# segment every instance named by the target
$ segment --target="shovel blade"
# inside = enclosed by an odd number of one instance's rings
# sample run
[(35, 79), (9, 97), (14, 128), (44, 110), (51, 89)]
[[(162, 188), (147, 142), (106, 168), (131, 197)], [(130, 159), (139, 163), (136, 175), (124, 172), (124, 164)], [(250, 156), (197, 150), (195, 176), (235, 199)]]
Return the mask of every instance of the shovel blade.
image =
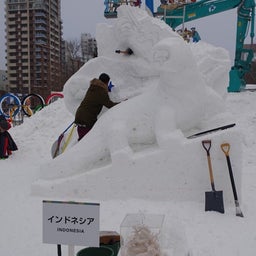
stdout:
[(223, 191), (211, 191), (209, 192), (205, 192), (205, 211), (214, 211), (222, 213), (224, 213), (224, 208), (223, 195)]

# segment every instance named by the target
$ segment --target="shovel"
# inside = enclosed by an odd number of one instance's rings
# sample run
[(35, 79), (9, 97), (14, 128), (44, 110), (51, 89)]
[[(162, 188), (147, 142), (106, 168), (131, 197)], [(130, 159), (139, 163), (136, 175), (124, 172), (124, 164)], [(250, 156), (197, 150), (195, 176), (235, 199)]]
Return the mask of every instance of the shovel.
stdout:
[(221, 213), (225, 213), (224, 212), (223, 191), (216, 191), (215, 188), (213, 174), (211, 161), (210, 152), (211, 144), (211, 140), (203, 140), (202, 142), (202, 146), (203, 146), (207, 153), (207, 157), (209, 170), (211, 186), (213, 191), (205, 192), (205, 211), (216, 211)]
[(224, 153), (226, 157), (229, 173), (230, 178), (233, 192), (235, 204), (236, 210), (236, 216), (243, 217), (243, 214), (240, 208), (237, 194), (236, 189), (235, 183), (234, 179), (233, 174), (231, 163), (229, 155), (230, 145), (229, 143), (223, 143), (222, 145), (221, 143), (221, 148)]

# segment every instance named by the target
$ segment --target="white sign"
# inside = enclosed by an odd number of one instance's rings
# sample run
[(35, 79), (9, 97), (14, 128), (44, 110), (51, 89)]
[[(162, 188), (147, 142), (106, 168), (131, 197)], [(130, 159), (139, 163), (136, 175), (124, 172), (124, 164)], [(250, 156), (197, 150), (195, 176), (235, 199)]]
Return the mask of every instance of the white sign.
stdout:
[(58, 244), (75, 245), (79, 245), (97, 247), (99, 246), (99, 203), (85, 203), (71, 202), (51, 201), (47, 201), (43, 200), (43, 243)]

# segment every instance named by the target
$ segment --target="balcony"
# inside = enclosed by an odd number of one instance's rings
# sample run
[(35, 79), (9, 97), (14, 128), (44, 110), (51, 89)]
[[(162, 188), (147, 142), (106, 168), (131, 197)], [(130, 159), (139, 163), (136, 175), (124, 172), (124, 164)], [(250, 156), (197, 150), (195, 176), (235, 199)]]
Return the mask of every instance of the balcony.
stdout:
[[(46, 13), (44, 12), (37, 11), (35, 14), (35, 17), (47, 17)], [(42, 7), (42, 9), (43, 9), (43, 8)]]
[(46, 35), (42, 33), (36, 33), (35, 35), (36, 39), (42, 38), (47, 39), (47, 35)]
[(37, 39), (39, 40), (35, 40), (35, 44), (40, 45), (42, 45), (43, 48), (44, 46), (47, 47), (47, 40)]
[(42, 24), (47, 25), (47, 21), (44, 19), (36, 19), (35, 22), (35, 24)]
[[(47, 31), (46, 27), (42, 26), (38, 25), (40, 26), (37, 25), (35, 28), (36, 31), (42, 30), (40, 31)], [(42, 24), (41, 22), (40, 24)]]

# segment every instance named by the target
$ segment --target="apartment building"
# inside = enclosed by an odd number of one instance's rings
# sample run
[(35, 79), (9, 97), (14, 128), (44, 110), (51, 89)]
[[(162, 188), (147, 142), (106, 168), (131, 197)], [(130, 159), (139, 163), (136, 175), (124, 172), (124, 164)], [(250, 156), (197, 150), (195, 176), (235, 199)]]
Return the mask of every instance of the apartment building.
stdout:
[(7, 68), (8, 84), (8, 90), (13, 93), (20, 94), (38, 93), (45, 98), (53, 91), (61, 91), (63, 86), (61, 80), (61, 58), (62, 26), (60, 8), (60, 0), (5, 0), (6, 43)]
[(82, 33), (81, 36), (81, 49), (83, 62), (86, 62), (97, 55), (97, 46), (96, 39), (92, 37), (90, 33)]
[(6, 93), (7, 89), (7, 83), (8, 83), (7, 79), (7, 75), (5, 70), (0, 70), (0, 96), (5, 93)]

